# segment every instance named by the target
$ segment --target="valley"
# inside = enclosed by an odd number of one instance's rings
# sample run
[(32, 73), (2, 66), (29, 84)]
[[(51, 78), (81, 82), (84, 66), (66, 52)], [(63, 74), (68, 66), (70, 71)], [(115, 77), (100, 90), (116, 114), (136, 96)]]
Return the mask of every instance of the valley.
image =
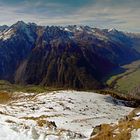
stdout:
[[(120, 68), (123, 68), (124, 70), (124, 72), (120, 72), (120, 74), (114, 74), (113, 76), (113, 73), (111, 77), (110, 75), (110, 77), (107, 81), (107, 83), (110, 88), (123, 94), (127, 94), (131, 92), (132, 90), (140, 85), (140, 60), (136, 61), (135, 61), (129, 64), (125, 65)], [(119, 73), (119, 71), (117, 72)]]

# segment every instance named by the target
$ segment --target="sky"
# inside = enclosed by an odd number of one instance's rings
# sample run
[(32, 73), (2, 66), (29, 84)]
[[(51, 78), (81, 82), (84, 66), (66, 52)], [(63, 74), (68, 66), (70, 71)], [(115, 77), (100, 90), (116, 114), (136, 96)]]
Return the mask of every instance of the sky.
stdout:
[(136, 32), (140, 32), (140, 0), (0, 0), (0, 25), (6, 24), (7, 25), (11, 25), (16, 22), (21, 20), (25, 22), (33, 22), (40, 25), (58, 25), (62, 26), (67, 25), (88, 25), (93, 27), (104, 28), (115, 28), (120, 30)]

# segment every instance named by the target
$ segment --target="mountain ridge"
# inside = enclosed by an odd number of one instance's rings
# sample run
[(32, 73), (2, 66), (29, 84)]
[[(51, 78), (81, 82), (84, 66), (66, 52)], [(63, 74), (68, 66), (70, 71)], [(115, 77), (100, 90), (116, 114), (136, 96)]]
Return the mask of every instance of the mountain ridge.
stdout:
[(24, 84), (39, 84), (47, 86), (56, 86), (76, 88), (80, 89), (85, 88), (89, 89), (102, 87), (101, 79), (107, 74), (120, 65), (125, 64), (140, 58), (140, 54), (135, 48), (135, 44), (139, 45), (140, 37), (133, 34), (124, 33), (115, 29), (111, 30), (95, 28), (92, 28), (88, 26), (75, 26), (77, 25), (63, 27), (59, 26), (39, 26), (33, 23), (29, 23), (27, 24), (22, 21), (18, 21), (18, 22), (9, 27), (5, 27), (5, 29), (0, 31), (0, 79), (8, 80), (15, 83)]

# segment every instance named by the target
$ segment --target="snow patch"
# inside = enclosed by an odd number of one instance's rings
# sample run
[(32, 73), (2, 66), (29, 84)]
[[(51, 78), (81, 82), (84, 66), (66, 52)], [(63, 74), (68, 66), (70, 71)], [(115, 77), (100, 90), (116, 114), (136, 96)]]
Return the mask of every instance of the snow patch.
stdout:
[[(94, 93), (90, 92), (66, 91), (55, 91), (50, 93), (33, 94), (25, 93), (14, 93), (20, 95), (18, 100), (13, 101), (9, 104), (5, 105), (0, 105), (0, 131), (3, 135), (0, 134), (0, 140), (3, 140), (3, 136), (5, 138), (4, 140), (22, 139), (26, 140), (31, 139), (44, 140), (48, 139), (52, 140), (63, 139), (63, 140), (70, 139), (81, 140), (88, 139), (94, 127), (100, 124), (104, 123), (108, 123), (117, 122), (121, 118), (126, 115), (127, 115), (131, 112), (133, 108), (126, 107), (122, 102), (117, 100), (117, 105), (115, 99), (108, 95), (107, 96)], [(38, 121), (48, 122), (40, 127), (37, 122)], [(4, 133), (8, 131), (8, 134)], [(54, 125), (55, 122), (56, 128)], [(31, 97), (32, 94), (32, 99)]]
[(131, 133), (131, 139), (129, 140), (140, 140), (140, 129), (136, 130), (133, 130)]
[(0, 39), (5, 40), (6, 40), (10, 39), (13, 34), (14, 34), (14, 30), (10, 29), (8, 30), (3, 31), (5, 32), (0, 32)]

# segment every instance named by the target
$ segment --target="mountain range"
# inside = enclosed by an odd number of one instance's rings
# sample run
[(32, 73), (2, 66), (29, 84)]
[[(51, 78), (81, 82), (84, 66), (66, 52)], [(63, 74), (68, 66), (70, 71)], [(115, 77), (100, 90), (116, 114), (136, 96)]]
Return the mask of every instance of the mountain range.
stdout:
[(102, 83), (102, 79), (111, 72), (115, 69), (120, 67), (121, 65), (129, 63), (135, 60), (140, 59), (140, 34), (122, 32), (115, 29), (104, 29), (94, 28), (87, 26), (71, 25), (63, 27), (59, 26), (40, 26), (33, 23), (24, 23), (23, 21), (19, 21), (11, 26), (0, 26), (0, 80), (7, 80), (13, 83), (22, 84), (26, 85), (29, 84), (49, 86), (65, 87), (83, 89), (94, 89), (104, 87), (104, 83)]

